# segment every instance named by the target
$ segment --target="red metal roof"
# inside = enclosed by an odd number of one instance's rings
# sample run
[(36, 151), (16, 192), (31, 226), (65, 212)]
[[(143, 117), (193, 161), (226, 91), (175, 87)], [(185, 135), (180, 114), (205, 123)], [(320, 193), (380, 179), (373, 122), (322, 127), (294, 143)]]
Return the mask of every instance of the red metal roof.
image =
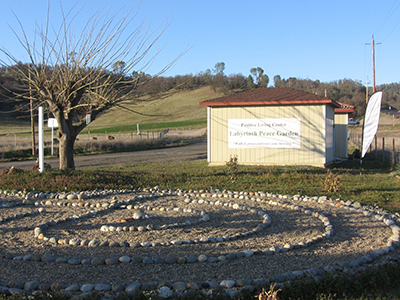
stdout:
[(335, 108), (335, 113), (350, 113), (354, 112), (354, 106), (352, 105), (347, 104), (339, 102), (336, 102), (342, 107), (338, 108)]
[(279, 88), (276, 87), (272, 88), (260, 88), (231, 95), (201, 102), (200, 103), (201, 106), (248, 106), (271, 105), (284, 105), (325, 104), (329, 104), (337, 108), (341, 108), (340, 104), (328, 98), (294, 89), (285, 87)]

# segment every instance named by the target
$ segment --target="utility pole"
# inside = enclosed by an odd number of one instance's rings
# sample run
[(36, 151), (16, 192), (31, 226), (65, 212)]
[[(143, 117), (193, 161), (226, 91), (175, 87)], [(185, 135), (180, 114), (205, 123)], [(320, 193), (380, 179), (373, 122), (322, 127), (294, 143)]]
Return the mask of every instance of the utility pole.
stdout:
[[(373, 93), (377, 92), (376, 91), (375, 76), (375, 46), (374, 35), (372, 35), (372, 44), (371, 42), (372, 48), (372, 55), (373, 71)], [(368, 42), (366, 45), (370, 45)], [(378, 43), (376, 44), (380, 44), (382, 43)]]
[(375, 52), (374, 48), (375, 48), (374, 36), (372, 34), (372, 52), (373, 68), (373, 92), (374, 94), (376, 90), (375, 77)]

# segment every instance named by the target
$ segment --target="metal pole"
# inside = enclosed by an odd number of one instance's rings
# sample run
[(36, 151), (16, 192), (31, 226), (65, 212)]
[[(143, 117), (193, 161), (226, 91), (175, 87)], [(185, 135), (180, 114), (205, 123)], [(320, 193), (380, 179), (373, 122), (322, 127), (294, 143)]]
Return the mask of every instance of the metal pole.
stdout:
[(51, 130), (51, 156), (53, 156), (54, 150), (53, 151), (54, 141), (54, 137), (53, 139), (54, 132), (54, 128), (52, 125)]
[(43, 172), (44, 168), (44, 150), (43, 123), (44, 116), (43, 115), (43, 108), (41, 105), (38, 110), (39, 117), (38, 120), (38, 128), (39, 144), (38, 148), (39, 152), (39, 158), (38, 156), (39, 162), (38, 160), (39, 166), (39, 172)]

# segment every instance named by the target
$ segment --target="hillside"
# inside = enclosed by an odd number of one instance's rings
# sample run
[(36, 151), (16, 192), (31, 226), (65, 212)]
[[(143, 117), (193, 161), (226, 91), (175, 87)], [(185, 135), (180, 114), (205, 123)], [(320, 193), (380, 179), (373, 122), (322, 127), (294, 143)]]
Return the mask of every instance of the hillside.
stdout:
[[(89, 125), (88, 130), (98, 129), (126, 125), (133, 125), (137, 124), (181, 121), (196, 120), (206, 120), (207, 116), (207, 111), (205, 107), (199, 105), (199, 102), (223, 96), (223, 94), (215, 91), (209, 86), (197, 89), (188, 91), (183, 91), (173, 94), (161, 95), (153, 99), (142, 99), (138, 102), (134, 102), (126, 101), (119, 106), (115, 107), (104, 113)], [(30, 123), (29, 118), (18, 119), (3, 116), (1, 119), (0, 134), (30, 132)]]
[[(146, 98), (133, 102), (126, 101), (126, 102), (105, 112), (89, 125), (87, 129), (91, 130), (137, 124), (169, 122), (195, 120), (206, 120), (207, 116), (207, 111), (206, 107), (200, 106), (199, 102), (223, 96), (223, 93), (214, 91), (211, 86), (207, 86), (196, 89), (181, 91), (174, 94), (163, 94), (154, 99)], [(29, 134), (30, 130), (29, 117), (18, 119), (1, 116), (0, 135), (25, 132)], [(400, 118), (394, 117), (390, 115), (382, 113), (380, 117), (380, 124), (377, 135), (380, 136), (400, 136)], [(361, 133), (362, 127), (361, 125), (356, 126), (350, 125), (348, 131)], [(362, 123), (362, 119), (357, 118)]]
[(223, 96), (222, 93), (214, 92), (211, 87), (203, 87), (189, 91), (183, 91), (170, 95), (161, 95), (154, 99), (144, 99), (139, 102), (134, 103), (127, 101), (121, 104), (122, 107), (114, 107), (103, 114), (90, 125), (90, 129), (106, 128), (121, 125), (130, 125), (140, 123), (150, 123), (193, 120), (206, 120), (207, 116), (207, 111), (205, 107), (199, 105), (199, 102)]

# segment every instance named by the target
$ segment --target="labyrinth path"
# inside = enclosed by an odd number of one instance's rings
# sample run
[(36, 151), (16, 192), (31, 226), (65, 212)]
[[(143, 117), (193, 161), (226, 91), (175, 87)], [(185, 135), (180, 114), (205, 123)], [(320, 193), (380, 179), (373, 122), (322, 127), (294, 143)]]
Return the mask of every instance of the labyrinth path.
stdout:
[(60, 280), (64, 285), (98, 283), (108, 284), (138, 282), (156, 285), (163, 281), (193, 283), (216, 282), (245, 279), (252, 284), (268, 280), (283, 281), (307, 275), (316, 276), (325, 272), (338, 271), (357, 271), (371, 264), (399, 256), (399, 228), (393, 220), (394, 216), (377, 212), (372, 208), (355, 203), (329, 199), (325, 197), (287, 196), (266, 193), (206, 191), (171, 191), (155, 188), (130, 191), (112, 191), (50, 194), (36, 193), (13, 195), (4, 193), (0, 195), (0, 260), (2, 268), (0, 283), (37, 281), (41, 284), (50, 284)]

